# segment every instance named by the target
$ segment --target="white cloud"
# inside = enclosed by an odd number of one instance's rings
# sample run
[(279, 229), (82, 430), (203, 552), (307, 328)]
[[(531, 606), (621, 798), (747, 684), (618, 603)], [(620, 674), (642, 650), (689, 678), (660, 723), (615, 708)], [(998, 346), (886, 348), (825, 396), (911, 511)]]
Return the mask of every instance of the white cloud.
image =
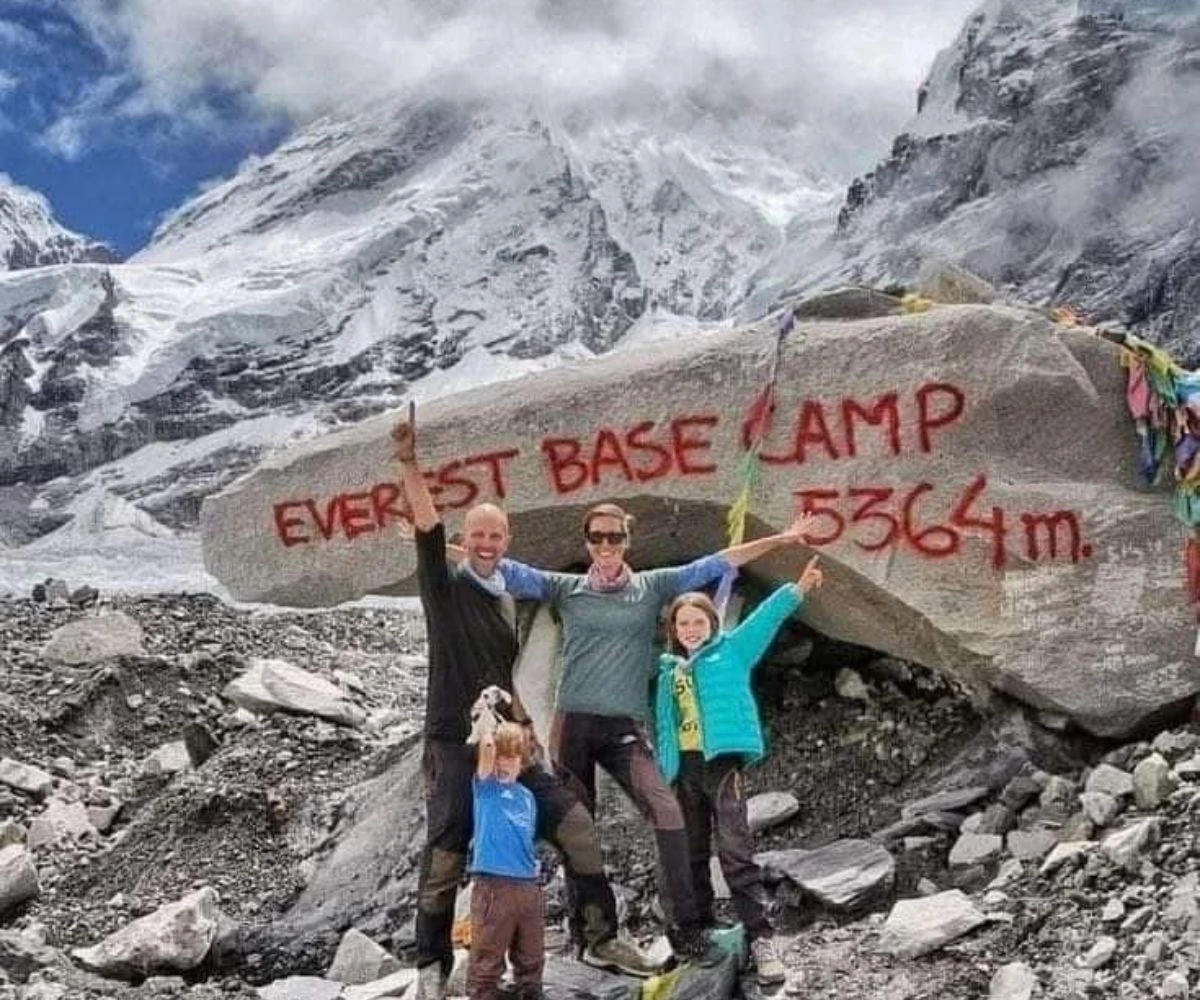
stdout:
[[(831, 141), (884, 141), (913, 108), (916, 87), (937, 50), (950, 42), (977, 0), (605, 0), (169, 0), (74, 0), (75, 16), (119, 69), (136, 81), (136, 94), (122, 98), (121, 114), (192, 114), (216, 89), (248, 96), (259, 109), (302, 121), (344, 103), (379, 97), (452, 97), (584, 108), (594, 114), (621, 108), (700, 103), (744, 114), (781, 115), (820, 134), (841, 130)], [(93, 117), (75, 108), (70, 116), (84, 122)]]
[(2, 100), (17, 88), (19, 81), (15, 76), (0, 69), (0, 100)]

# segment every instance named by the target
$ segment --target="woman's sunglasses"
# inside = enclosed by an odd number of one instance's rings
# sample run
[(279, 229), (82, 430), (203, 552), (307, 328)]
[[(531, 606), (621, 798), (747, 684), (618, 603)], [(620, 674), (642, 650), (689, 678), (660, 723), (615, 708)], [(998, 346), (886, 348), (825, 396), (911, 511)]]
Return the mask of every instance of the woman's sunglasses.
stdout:
[(584, 535), (588, 543), (595, 545), (606, 544), (615, 546), (625, 544), (628, 537), (627, 533), (623, 532), (614, 532), (588, 531)]

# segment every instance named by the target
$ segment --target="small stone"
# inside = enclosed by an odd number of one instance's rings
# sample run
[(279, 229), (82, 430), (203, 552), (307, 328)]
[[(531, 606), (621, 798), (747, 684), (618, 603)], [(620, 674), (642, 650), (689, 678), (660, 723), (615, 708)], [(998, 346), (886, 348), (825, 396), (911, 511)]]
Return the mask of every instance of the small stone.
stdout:
[(1051, 776), (1039, 798), (1039, 804), (1044, 811), (1051, 814), (1065, 817), (1071, 813), (1076, 801), (1076, 792), (1075, 785), (1067, 779), (1059, 776)]
[(1102, 852), (1114, 863), (1124, 867), (1127, 871), (1136, 872), (1140, 867), (1142, 854), (1158, 840), (1160, 825), (1157, 818), (1151, 817), (1136, 821), (1105, 836), (1101, 843)]
[(955, 889), (918, 899), (902, 900), (896, 903), (886, 920), (880, 938), (880, 945), (883, 950), (902, 958), (915, 958), (935, 950), (968, 932), (986, 921), (985, 917), (960, 890)]
[(961, 834), (950, 852), (949, 861), (950, 866), (967, 866), (987, 862), (999, 854), (1003, 847), (1003, 840), (1000, 836), (992, 834)]
[(1120, 809), (1118, 799), (1110, 794), (1102, 791), (1086, 791), (1080, 795), (1080, 804), (1083, 811), (1094, 824), (1101, 827), (1108, 826), (1116, 817)]
[(1164, 978), (1160, 988), (1160, 995), (1165, 998), (1187, 998), (1189, 994), (1189, 984), (1187, 975), (1178, 969), (1168, 973)]
[(835, 678), (835, 690), (840, 697), (850, 700), (866, 703), (870, 701), (870, 694), (869, 690), (859, 674), (851, 668), (843, 667), (837, 671)]
[(1125, 915), (1125, 907), (1122, 901), (1116, 897), (1108, 901), (1102, 910), (1100, 918), (1103, 922), (1110, 923), (1116, 922), (1122, 920)]
[(922, 877), (916, 884), (916, 891), (922, 896), (931, 896), (936, 894), (940, 891), (938, 886), (931, 880), (926, 877)]
[(1039, 830), (1027, 831), (1014, 830), (1008, 834), (1007, 841), (1008, 850), (1016, 858), (1023, 860), (1033, 860), (1041, 858), (1050, 852), (1058, 841), (1057, 835), (1048, 830)]
[(1095, 970), (1101, 968), (1111, 960), (1117, 949), (1117, 942), (1115, 938), (1106, 935), (1099, 938), (1087, 953), (1077, 961), (1083, 967)]
[(1158, 753), (1153, 753), (1138, 764), (1133, 773), (1134, 797), (1139, 808), (1146, 810), (1154, 809), (1164, 801), (1175, 788), (1176, 780), (1167, 761)]
[(1150, 938), (1146, 945), (1143, 953), (1145, 958), (1149, 964), (1155, 965), (1162, 961), (1166, 950), (1166, 941), (1162, 934), (1154, 933)]
[(53, 778), (49, 773), (35, 766), (4, 757), (0, 761), (0, 783), (40, 799), (45, 798), (53, 788)]
[(1095, 841), (1070, 841), (1057, 844), (1043, 862), (1039, 870), (1041, 874), (1049, 874), (1056, 870), (1070, 860), (1089, 852), (1098, 846)]
[(22, 845), (27, 842), (27, 830), (21, 824), (11, 820), (0, 822), (0, 849), (13, 844)]
[(1030, 1000), (1037, 982), (1037, 978), (1030, 967), (1023, 962), (1012, 962), (998, 969), (991, 980), (989, 990), (989, 1000)]
[(1181, 781), (1193, 781), (1200, 780), (1200, 754), (1196, 754), (1191, 757), (1175, 765), (1173, 772)]
[(1105, 763), (1097, 766), (1089, 775), (1085, 785), (1085, 792), (1102, 792), (1119, 799), (1123, 796), (1132, 795), (1134, 789), (1132, 776), (1125, 771), (1110, 764)]
[(1078, 811), (1069, 816), (1059, 829), (1059, 838), (1060, 842), (1081, 841), (1087, 841), (1093, 838), (1096, 824), (1082, 811)]
[(1030, 775), (1018, 775), (1010, 780), (1001, 793), (1000, 798), (1001, 802), (1014, 812), (1018, 812), (1032, 801), (1040, 796), (1042, 785)]
[(974, 831), (983, 834), (990, 834), (1003, 835), (1014, 829), (1018, 823), (1015, 813), (1005, 805), (1001, 803), (994, 803), (981, 813), (978, 829)]
[(799, 813), (800, 803), (797, 797), (789, 791), (769, 791), (751, 796), (746, 802), (748, 823), (753, 834), (785, 822)]
[(987, 796), (988, 790), (986, 786), (970, 786), (949, 791), (936, 793), (908, 803), (902, 807), (901, 816), (906, 819), (924, 815), (929, 813), (961, 810)]
[(1152, 742), (1151, 746), (1154, 751), (1170, 758), (1178, 757), (1195, 750), (1200, 746), (1200, 735), (1184, 730), (1168, 731), (1159, 732)]

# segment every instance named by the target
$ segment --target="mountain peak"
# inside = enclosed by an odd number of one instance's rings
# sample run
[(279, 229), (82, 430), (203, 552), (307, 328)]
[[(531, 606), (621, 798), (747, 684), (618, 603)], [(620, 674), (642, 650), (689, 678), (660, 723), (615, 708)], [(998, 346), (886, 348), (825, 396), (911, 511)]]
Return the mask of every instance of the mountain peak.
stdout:
[(55, 218), (49, 203), (40, 193), (16, 184), (0, 173), (0, 271), (25, 269), (54, 264), (85, 262), (111, 262), (117, 259), (115, 253), (106, 245), (63, 227)]

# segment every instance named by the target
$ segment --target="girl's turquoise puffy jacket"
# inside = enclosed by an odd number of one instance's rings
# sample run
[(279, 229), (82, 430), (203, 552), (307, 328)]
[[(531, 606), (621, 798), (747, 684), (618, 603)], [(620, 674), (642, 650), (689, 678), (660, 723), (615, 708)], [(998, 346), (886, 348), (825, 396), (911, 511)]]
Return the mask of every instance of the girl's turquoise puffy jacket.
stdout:
[[(751, 671), (765, 653), (781, 626), (803, 603), (802, 593), (796, 585), (788, 584), (779, 588), (736, 627), (715, 637), (697, 651), (690, 660), (699, 712), (702, 748), (706, 761), (722, 754), (741, 754), (751, 763), (764, 757), (765, 746), (761, 723), (750, 683)], [(677, 666), (689, 661), (665, 652), (660, 658), (655, 704), (657, 761), (668, 783), (676, 778), (681, 763), (678, 739), (679, 715), (671, 676)]]

